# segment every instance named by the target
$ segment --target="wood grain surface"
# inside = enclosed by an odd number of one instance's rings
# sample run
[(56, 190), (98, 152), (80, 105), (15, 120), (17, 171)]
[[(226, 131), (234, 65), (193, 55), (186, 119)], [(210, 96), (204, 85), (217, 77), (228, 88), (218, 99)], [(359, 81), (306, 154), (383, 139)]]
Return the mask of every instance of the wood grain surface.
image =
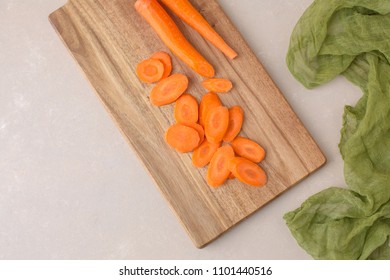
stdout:
[[(320, 167), (326, 162), (325, 157), (245, 41), (223, 12), (215, 0), (193, 0), (192, 3), (239, 54), (236, 59), (230, 60), (198, 34), (175, 17), (178, 26), (189, 40), (215, 67), (217, 76), (229, 78), (235, 84), (232, 93), (221, 95), (222, 102), (228, 106), (239, 105), (243, 107), (246, 117), (241, 135), (251, 138), (262, 145), (267, 150), (267, 158), (260, 164), (268, 174), (269, 180), (266, 186), (261, 188), (250, 187), (232, 179), (221, 188), (210, 188), (205, 181), (206, 168), (200, 169), (193, 167), (190, 154), (179, 154), (166, 145), (164, 139), (164, 132), (173, 122), (173, 104), (159, 108), (151, 106), (148, 96), (152, 86), (140, 82), (135, 73), (135, 68), (138, 62), (148, 57), (154, 52), (162, 50), (170, 53), (148, 24), (137, 14), (133, 7), (135, 0), (71, 0), (49, 16), (50, 21), (65, 44), (83, 71), (102, 102), (145, 167), (153, 178), (158, 188), (196, 246), (200, 248), (207, 244)], [(190, 80), (189, 92), (199, 100), (205, 92), (200, 83), (203, 79), (173, 56), (174, 72), (186, 74)]]

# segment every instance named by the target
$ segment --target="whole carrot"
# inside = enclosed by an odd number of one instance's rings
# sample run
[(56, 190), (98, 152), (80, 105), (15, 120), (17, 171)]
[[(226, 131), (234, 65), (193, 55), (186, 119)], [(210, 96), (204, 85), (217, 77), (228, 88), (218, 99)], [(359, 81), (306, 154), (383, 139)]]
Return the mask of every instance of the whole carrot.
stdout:
[(188, 0), (159, 0), (162, 2), (171, 10), (185, 22), (194, 29), (205, 38), (209, 41), (216, 47), (222, 51), (225, 55), (231, 59), (233, 59), (238, 55), (210, 25), (205, 19), (192, 5)]
[(147, 21), (170, 50), (191, 68), (199, 74), (205, 77), (213, 77), (215, 73), (213, 66), (189, 43), (179, 29), (173, 20), (159, 3), (155, 0), (137, 0), (135, 4), (135, 8), (139, 14), (143, 16), (146, 21)]

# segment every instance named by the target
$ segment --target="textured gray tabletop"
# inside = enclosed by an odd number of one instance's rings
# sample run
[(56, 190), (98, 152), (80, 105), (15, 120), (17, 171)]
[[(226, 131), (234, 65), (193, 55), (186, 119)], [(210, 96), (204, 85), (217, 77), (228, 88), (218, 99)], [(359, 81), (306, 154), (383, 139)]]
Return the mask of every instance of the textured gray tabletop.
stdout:
[(328, 164), (202, 250), (196, 249), (170, 210), (149, 176), (125, 141), (64, 46), (53, 30), (47, 18), (50, 13), (64, 4), (66, 0), (42, 0), (36, 1), (0, 0), (0, 259), (311, 259), (296, 243), (282, 219), (283, 214), (298, 207), (307, 197), (331, 185), (344, 186), (343, 163), (338, 151), (339, 133), (344, 104), (354, 104), (362, 93), (341, 77), (331, 83), (314, 90), (306, 90), (289, 73), (285, 63), (285, 57), (291, 32), (296, 22), (312, 0), (220, 0), (221, 5), (247, 41), (296, 112), (326, 155)]

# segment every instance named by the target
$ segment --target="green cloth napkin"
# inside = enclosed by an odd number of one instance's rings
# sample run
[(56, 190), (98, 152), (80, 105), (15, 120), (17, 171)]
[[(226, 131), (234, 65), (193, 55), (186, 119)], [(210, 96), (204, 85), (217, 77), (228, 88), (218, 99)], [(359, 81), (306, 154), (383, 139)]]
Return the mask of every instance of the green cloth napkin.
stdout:
[(316, 0), (301, 17), (292, 34), (287, 59), (288, 66), (293, 75), (307, 88), (312, 88), (330, 81), (340, 74), (363, 90), (363, 96), (354, 107), (346, 105), (343, 120), (339, 148), (344, 161), (344, 175), (348, 188), (331, 187), (307, 199), (298, 210), (287, 213), (284, 217), (289, 228), (299, 244), (303, 248), (316, 259), (390, 259), (389, 237), (390, 233), (390, 0)]

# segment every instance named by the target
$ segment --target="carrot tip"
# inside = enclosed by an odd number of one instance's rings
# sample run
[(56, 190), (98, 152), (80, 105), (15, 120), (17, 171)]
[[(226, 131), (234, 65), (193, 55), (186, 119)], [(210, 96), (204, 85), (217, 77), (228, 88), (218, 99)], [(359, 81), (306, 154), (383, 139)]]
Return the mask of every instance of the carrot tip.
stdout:
[(135, 8), (140, 15), (145, 19), (154, 30), (160, 38), (174, 54), (196, 72), (201, 75), (207, 77), (214, 77), (214, 68), (191, 44), (184, 36), (171, 17), (160, 4), (157, 0), (138, 0), (135, 4)]
[(161, 0), (163, 3), (185, 22), (194, 29), (201, 35), (210, 42), (227, 56), (232, 59), (238, 55), (224, 40), (216, 31), (199, 12), (188, 0)]

